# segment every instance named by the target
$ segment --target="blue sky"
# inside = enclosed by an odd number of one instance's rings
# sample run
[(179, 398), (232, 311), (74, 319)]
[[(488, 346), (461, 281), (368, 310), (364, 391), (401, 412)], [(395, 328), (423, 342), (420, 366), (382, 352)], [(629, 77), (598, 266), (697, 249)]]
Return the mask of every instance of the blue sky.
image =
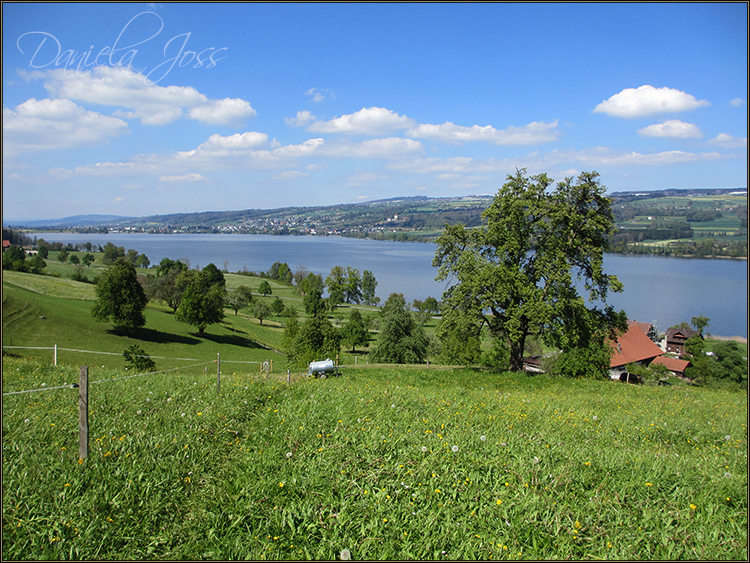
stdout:
[(182, 212), (352, 203), (399, 196), (455, 196), (494, 193), (517, 167), (557, 179), (596, 169), (608, 191), (747, 187), (747, 20), (747, 3), (609, 4), (52, 4), (3, 4), (3, 220), (59, 218), (79, 214), (145, 215)]

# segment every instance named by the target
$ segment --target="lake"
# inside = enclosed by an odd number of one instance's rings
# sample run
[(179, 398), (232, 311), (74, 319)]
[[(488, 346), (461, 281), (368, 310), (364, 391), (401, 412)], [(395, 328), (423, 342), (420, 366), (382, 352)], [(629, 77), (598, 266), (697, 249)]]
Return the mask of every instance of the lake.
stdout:
[[(37, 233), (48, 242), (105, 244), (109, 242), (146, 255), (154, 266), (165, 256), (172, 259), (187, 258), (192, 267), (203, 267), (210, 263), (234, 273), (245, 268), (251, 271), (267, 271), (274, 262), (286, 262), (294, 272), (300, 264), (325, 278), (336, 265), (372, 271), (378, 282), (376, 294), (384, 301), (393, 292), (403, 293), (408, 303), (431, 296), (440, 300), (446, 284), (434, 281), (437, 271), (431, 264), (435, 253), (435, 244), (384, 241), (338, 237), (202, 234), (171, 234), (167, 235), (114, 233), (107, 234)], [(630, 319), (655, 323), (660, 331), (697, 315), (711, 319), (706, 331), (715, 335), (747, 337), (747, 261), (686, 259), (645, 256), (628, 256), (609, 254), (605, 256), (605, 271), (618, 277), (625, 287), (623, 294), (610, 294), (609, 302), (618, 310), (624, 309)]]

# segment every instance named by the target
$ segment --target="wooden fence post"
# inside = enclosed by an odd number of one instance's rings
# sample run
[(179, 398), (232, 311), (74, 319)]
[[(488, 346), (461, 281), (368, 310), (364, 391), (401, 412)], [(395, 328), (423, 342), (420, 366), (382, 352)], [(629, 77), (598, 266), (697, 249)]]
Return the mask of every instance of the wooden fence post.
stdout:
[(89, 406), (88, 387), (88, 366), (81, 366), (79, 376), (79, 459), (86, 459), (88, 455), (89, 437), (88, 404)]
[(221, 372), (220, 363), (220, 353), (217, 353), (217, 394), (220, 394), (220, 376)]

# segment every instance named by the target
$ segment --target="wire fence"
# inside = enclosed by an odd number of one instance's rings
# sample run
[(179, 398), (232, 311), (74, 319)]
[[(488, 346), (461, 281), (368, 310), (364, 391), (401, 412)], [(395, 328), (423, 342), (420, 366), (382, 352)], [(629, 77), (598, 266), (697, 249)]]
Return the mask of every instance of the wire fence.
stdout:
[[(222, 360), (217, 353), (217, 360), (203, 361), (193, 358), (175, 358), (158, 356), (138, 355), (133, 357), (181, 361), (191, 361), (200, 363), (157, 371), (148, 371), (135, 374), (92, 381), (88, 384), (101, 383), (150, 375), (154, 375), (215, 364), (219, 364), (217, 377), (220, 377), (220, 363), (241, 364), (260, 364), (261, 371), (270, 372), (273, 364), (273, 360), (259, 361)], [(62, 351), (106, 355), (122, 356), (122, 354), (109, 352), (61, 348), (56, 345), (51, 347), (9, 346), (4, 345), (2, 349), (54, 350), (55, 354), (54, 366), (57, 366), (57, 352)], [(79, 387), (76, 383), (50, 387), (44, 386), (40, 388), (8, 392), (4, 392), (2, 396), (14, 395), (60, 389), (71, 389)]]

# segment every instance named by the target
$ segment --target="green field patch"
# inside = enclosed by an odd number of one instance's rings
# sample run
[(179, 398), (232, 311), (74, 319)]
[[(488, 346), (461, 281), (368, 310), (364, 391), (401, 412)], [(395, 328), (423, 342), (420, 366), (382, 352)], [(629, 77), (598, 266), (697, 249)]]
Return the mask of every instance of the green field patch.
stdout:
[[(747, 559), (747, 393), (673, 387), (641, 387), (612, 382), (579, 381), (458, 369), (391, 368), (347, 369), (338, 378), (282, 380), (238, 368), (224, 371), (219, 394), (215, 374), (192, 370), (122, 379), (123, 371), (103, 370), (92, 376), (89, 459), (79, 464), (77, 391), (65, 389), (3, 397), (3, 559), (336, 559), (347, 549), (353, 559)], [(6, 357), (3, 363), (3, 390), (75, 382), (78, 370)]]
[(85, 300), (94, 301), (96, 297), (94, 285), (75, 281), (69, 279), (35, 275), (21, 272), (3, 270), (3, 282), (4, 286), (8, 284), (31, 291), (38, 294), (67, 299)]
[[(206, 362), (214, 361), (220, 353), (228, 360), (262, 362), (270, 358), (283, 365), (285, 357), (272, 349), (276, 343), (273, 339), (259, 338), (228, 315), (225, 323), (208, 326), (205, 339), (198, 337), (196, 328), (176, 321), (171, 311), (162, 306), (148, 306), (145, 312), (146, 326), (126, 336), (115, 333), (111, 324), (95, 322), (91, 317), (92, 301), (66, 299), (38, 293), (9, 284), (4, 284), (3, 307), (3, 346), (59, 347), (58, 357), (61, 362), (77, 365), (98, 365), (110, 368), (120, 368), (126, 365), (122, 355), (124, 350), (134, 344), (140, 345), (150, 356), (161, 357), (155, 361), (158, 369), (186, 365), (186, 361), (175, 359), (184, 358)], [(46, 351), (13, 349), (13, 353), (23, 356), (41, 356), (52, 359), (52, 352)], [(80, 350), (107, 353), (97, 354), (69, 351)], [(52, 280), (58, 284), (67, 280)]]

